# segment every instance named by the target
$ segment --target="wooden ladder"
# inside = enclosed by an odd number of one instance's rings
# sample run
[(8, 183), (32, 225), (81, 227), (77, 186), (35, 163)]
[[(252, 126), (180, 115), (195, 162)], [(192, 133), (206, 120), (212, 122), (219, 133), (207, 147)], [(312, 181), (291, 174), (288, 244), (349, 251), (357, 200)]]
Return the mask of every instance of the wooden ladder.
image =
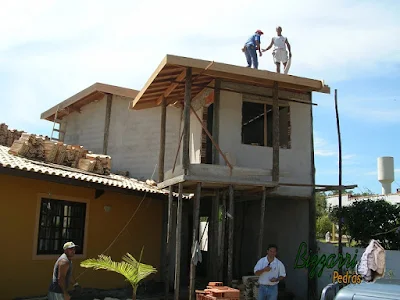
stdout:
[[(64, 110), (66, 109), (60, 109), (59, 106), (58, 106), (54, 116), (53, 126), (51, 134), (51, 137), (50, 137), (52, 141), (57, 141), (62, 142), (64, 141), (65, 133), (66, 132), (61, 129), (61, 120), (59, 120), (57, 119), (58, 115), (59, 112)], [(55, 132), (58, 132), (58, 137), (54, 137)], [(56, 127), (56, 123), (57, 124), (59, 125), (57, 129)]]

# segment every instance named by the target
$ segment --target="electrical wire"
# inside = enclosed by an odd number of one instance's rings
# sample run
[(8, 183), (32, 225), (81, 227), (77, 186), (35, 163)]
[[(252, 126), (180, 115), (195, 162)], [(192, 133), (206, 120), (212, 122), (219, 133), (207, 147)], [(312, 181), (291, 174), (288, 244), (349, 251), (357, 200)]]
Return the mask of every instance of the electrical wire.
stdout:
[[(110, 244), (100, 255), (102, 255), (108, 251), (121, 235), (125, 230), (131, 222), (140, 208), (146, 197), (148, 192), (146, 190), (145, 193), (138, 206), (130, 218), (122, 229), (115, 238)], [(86, 269), (75, 278), (75, 283), (76, 285), (76, 280), (79, 278), (89, 270), (90, 269)], [(157, 167), (157, 164), (156, 164), (152, 175), (151, 178), (152, 181)]]

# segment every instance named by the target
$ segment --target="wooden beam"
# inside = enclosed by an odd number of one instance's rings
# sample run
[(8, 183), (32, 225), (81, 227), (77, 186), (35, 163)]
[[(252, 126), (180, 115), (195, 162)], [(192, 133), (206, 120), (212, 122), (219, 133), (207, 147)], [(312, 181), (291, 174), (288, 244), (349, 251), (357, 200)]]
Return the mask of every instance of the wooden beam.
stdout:
[(187, 67), (186, 72), (185, 92), (184, 99), (184, 106), (183, 115), (184, 125), (183, 143), (182, 164), (184, 172), (187, 176), (190, 163), (189, 147), (190, 145), (190, 109), (191, 95), (192, 73), (192, 69)]
[(170, 187), (169, 185), (168, 207), (167, 227), (166, 248), (165, 269), (165, 291), (164, 300), (168, 300), (170, 284), (169, 275), (169, 267), (171, 259), (171, 251), (172, 225), (172, 219), (173, 199), (174, 201), (173, 193), (174, 187), (172, 184)]
[(175, 269), (174, 300), (180, 300), (180, 273), (181, 267), (180, 269), (181, 263), (181, 249), (182, 227), (182, 199), (183, 187), (183, 183), (179, 183), (179, 192), (177, 210), (176, 234), (176, 238), (175, 259)]
[[(192, 256), (194, 251), (195, 251), (195, 247), (196, 243), (199, 243), (199, 233), (200, 213), (200, 209), (201, 187), (201, 183), (199, 182), (196, 187), (195, 197), (193, 201), (193, 226), (192, 249), (191, 257)], [(196, 270), (196, 266), (191, 258), (190, 269), (190, 275), (189, 296), (189, 300), (195, 300), (196, 298), (195, 292)]]
[(175, 80), (177, 82), (172, 83), (165, 91), (156, 101), (156, 104), (157, 106), (161, 104), (165, 98), (167, 98), (183, 80), (186, 76), (186, 69), (184, 69), (177, 77)]
[[(311, 145), (311, 158), (310, 156), (311, 164), (311, 174), (310, 174), (313, 187), (312, 191), (312, 195), (310, 201), (308, 201), (308, 211), (309, 215), (308, 224), (309, 222), (308, 235), (309, 253), (317, 254), (316, 226), (316, 209), (315, 172), (315, 168), (314, 145), (313, 120), (313, 111), (311, 106), (310, 109), (310, 115), (309, 117), (311, 121), (309, 129), (311, 134), (310, 147)], [(308, 275), (308, 299), (315, 299), (319, 298), (317, 292), (317, 276), (312, 277)], [(312, 273), (312, 268), (311, 263), (308, 269), (309, 274)]]
[(159, 154), (158, 173), (158, 181), (160, 182), (164, 182), (165, 154), (166, 132), (166, 100), (167, 99), (163, 98), (161, 110), (161, 118), (160, 139), (160, 150)]
[(219, 151), (221, 155), (224, 159), (227, 165), (228, 165), (231, 171), (233, 167), (227, 158), (213, 138), (200, 118), (195, 111), (191, 105), (191, 109), (193, 113), (200, 123), (203, 129), (206, 133), (212, 142), (215, 148)]
[(261, 201), (260, 214), (260, 221), (258, 243), (258, 253), (257, 257), (262, 257), (263, 249), (263, 242), (264, 230), (265, 218), (266, 200), (267, 188), (264, 187)]
[[(316, 106), (319, 104), (306, 100), (300, 100), (300, 98), (301, 97), (295, 95), (303, 95), (305, 94), (287, 91), (283, 90), (284, 91), (280, 91), (278, 98), (280, 99), (280, 102), (290, 102), (311, 105)], [(263, 100), (267, 101), (272, 99), (273, 96), (268, 93), (257, 93), (248, 91), (245, 89), (236, 89), (232, 87), (228, 88), (229, 87), (220, 87), (219, 90), (251, 96), (258, 97)], [(212, 81), (210, 81), (210, 83), (206, 85), (204, 84), (194, 84), (193, 82), (192, 86), (196, 86), (208, 88), (214, 90), (217, 88), (211, 85), (210, 85)], [(264, 88), (262, 89), (270, 90), (270, 88)], [(251, 88), (255, 86), (249, 85), (250, 89)], [(221, 81), (222, 86), (224, 82)]]
[(222, 223), (220, 227), (219, 228), (219, 235), (220, 241), (219, 239), (218, 256), (219, 260), (218, 261), (218, 277), (217, 277), (219, 281), (223, 281), (224, 280), (224, 276), (225, 254), (225, 246), (226, 222), (227, 200), (227, 193), (224, 191), (222, 195), (222, 206), (223, 214)]
[[(215, 83), (214, 97), (213, 112), (213, 122), (212, 135), (216, 145), (217, 143), (218, 145), (219, 137), (219, 131), (220, 109), (220, 92), (221, 80), (216, 78)], [(218, 165), (219, 163), (219, 158), (218, 149), (215, 147), (213, 147), (212, 152), (212, 163)]]
[(218, 278), (218, 268), (219, 260), (218, 249), (219, 233), (218, 235), (219, 229), (219, 210), (220, 194), (220, 190), (217, 189), (215, 192), (215, 196), (211, 198), (211, 218), (210, 227), (211, 231), (209, 235), (209, 243), (208, 241), (209, 249), (210, 271), (211, 278)]
[(234, 236), (234, 189), (233, 185), (229, 185), (229, 210), (228, 223), (229, 227), (228, 236), (229, 236), (228, 241), (228, 265), (227, 284), (228, 286), (232, 286), (233, 274), (233, 258)]
[(95, 189), (95, 197), (93, 198), (97, 199), (102, 196), (105, 192), (103, 189)]
[(278, 90), (279, 92), (278, 82), (274, 82), (273, 105), (272, 111), (273, 117), (273, 164), (272, 177), (272, 181), (277, 182), (279, 182), (279, 170), (280, 166), (279, 166), (280, 144), (280, 132), (279, 111), (279, 107)]
[(110, 126), (111, 112), (112, 107), (113, 95), (111, 94), (107, 94), (106, 105), (105, 124), (104, 130), (103, 145), (103, 154), (107, 156), (108, 148), (109, 130)]

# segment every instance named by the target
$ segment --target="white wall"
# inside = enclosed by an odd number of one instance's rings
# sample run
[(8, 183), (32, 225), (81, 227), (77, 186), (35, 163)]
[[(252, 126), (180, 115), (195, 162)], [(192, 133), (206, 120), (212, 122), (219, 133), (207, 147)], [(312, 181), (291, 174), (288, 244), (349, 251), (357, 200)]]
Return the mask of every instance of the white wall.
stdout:
[[(342, 196), (342, 206), (348, 206), (355, 202), (356, 201), (361, 201), (367, 199), (376, 200), (374, 201), (383, 199), (387, 201), (392, 204), (400, 204), (400, 194), (380, 195), (375, 195), (358, 197), (351, 197), (349, 198), (347, 194)], [(332, 207), (337, 206), (339, 205), (339, 201), (338, 196), (333, 196), (335, 197), (328, 197), (327, 200), (327, 207), (332, 206)]]
[[(242, 94), (224, 91), (221, 91), (219, 133), (219, 144), (223, 152), (228, 152), (234, 155), (237, 167), (243, 167), (267, 169), (272, 169), (272, 156), (273, 151), (272, 147), (268, 147), (247, 145), (241, 143), (242, 102)], [(311, 123), (310, 106), (308, 105), (290, 102), (291, 134), (291, 149), (280, 149), (280, 172), (287, 172), (280, 178), (280, 182), (293, 183), (311, 184), (312, 180), (311, 171), (312, 167), (311, 156)], [(297, 189), (284, 187), (280, 189), (280, 194), (296, 194), (299, 196), (311, 196), (311, 188), (305, 188)], [(221, 165), (226, 163), (222, 160), (220, 160)]]
[[(391, 278), (396, 279), (400, 279), (400, 251), (386, 250), (386, 265), (385, 278), (392, 276)], [(318, 278), (318, 292), (320, 296), (323, 288), (330, 283), (332, 283), (332, 277), (333, 271), (338, 269), (331, 269), (325, 268), (320, 278)], [(327, 256), (331, 254), (338, 254), (338, 249), (336, 245), (318, 242), (318, 247), (319, 249), (318, 254), (320, 258), (324, 254)], [(357, 258), (359, 262), (365, 249), (365, 248), (348, 247), (343, 247), (343, 255), (350, 254), (352, 258), (358, 249)]]
[[(161, 111), (161, 107), (137, 111), (128, 109), (130, 99), (113, 95), (109, 134), (108, 149), (108, 153), (112, 158), (112, 172), (121, 171), (129, 171), (131, 176), (140, 179), (150, 179), (158, 162), (160, 134)], [(78, 144), (83, 146), (95, 153), (102, 153), (105, 123), (106, 103), (106, 98), (97, 102), (88, 104), (82, 108), (81, 113), (74, 112), (67, 117), (67, 121), (65, 143)], [(165, 170), (172, 168), (179, 142), (179, 133), (180, 109), (168, 107), (167, 112), (166, 141), (165, 166)], [(157, 167), (153, 179), (158, 180), (158, 169)], [(180, 164), (180, 157), (178, 157), (178, 164)]]

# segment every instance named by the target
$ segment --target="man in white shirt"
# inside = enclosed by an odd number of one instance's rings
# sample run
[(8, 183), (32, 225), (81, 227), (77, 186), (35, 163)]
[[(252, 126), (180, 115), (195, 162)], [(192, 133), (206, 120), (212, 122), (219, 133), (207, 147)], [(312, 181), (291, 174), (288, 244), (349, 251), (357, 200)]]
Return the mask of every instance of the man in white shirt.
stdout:
[(286, 273), (285, 268), (283, 264), (280, 260), (276, 258), (277, 246), (273, 244), (268, 246), (267, 255), (259, 260), (254, 269), (255, 276), (259, 276), (259, 283), (258, 300), (278, 300), (278, 282), (286, 278)]
[(286, 48), (286, 45), (289, 52), (289, 55), (290, 59), (292, 55), (291, 52), (291, 47), (286, 37), (282, 36), (282, 28), (279, 26), (276, 28), (277, 36), (272, 38), (270, 45), (265, 49), (262, 50), (262, 52), (268, 51), (274, 45), (274, 49), (272, 53), (274, 62), (276, 65), (276, 72), (280, 74), (280, 66), (281, 62), (282, 62), (285, 68), (288, 62), (288, 56)]

